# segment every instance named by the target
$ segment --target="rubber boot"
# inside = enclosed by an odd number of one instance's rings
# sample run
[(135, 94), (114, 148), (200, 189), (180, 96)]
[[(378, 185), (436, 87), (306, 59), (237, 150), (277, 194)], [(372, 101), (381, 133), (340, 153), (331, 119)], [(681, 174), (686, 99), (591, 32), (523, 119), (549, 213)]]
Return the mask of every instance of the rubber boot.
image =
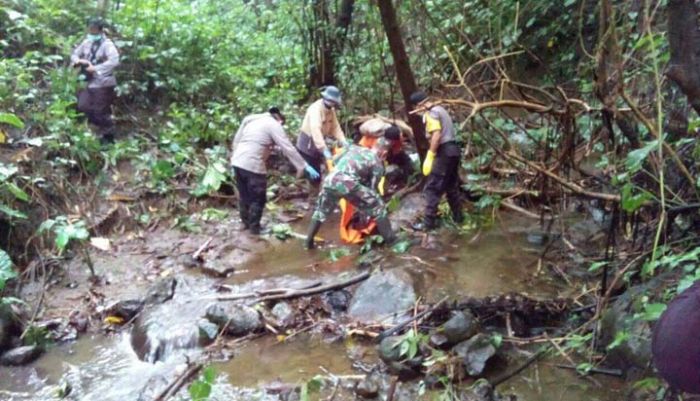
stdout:
[(250, 225), (249, 220), (249, 214), (248, 205), (246, 205), (244, 201), (239, 201), (238, 206), (240, 217), (243, 225), (243, 229), (245, 230), (249, 229)]
[(248, 211), (248, 218), (249, 230), (251, 234), (256, 235), (260, 235), (261, 231), (262, 231), (260, 222), (262, 217), (264, 206), (256, 203), (250, 205)]
[(309, 227), (305, 244), (306, 249), (315, 249), (315, 237), (320, 229), (322, 223), (321, 221), (312, 219)]
[(391, 223), (388, 218), (384, 217), (385, 218), (380, 218), (376, 219), (376, 223), (377, 229), (379, 233), (383, 238), (386, 245), (392, 245), (396, 241), (396, 237), (394, 233), (392, 228)]

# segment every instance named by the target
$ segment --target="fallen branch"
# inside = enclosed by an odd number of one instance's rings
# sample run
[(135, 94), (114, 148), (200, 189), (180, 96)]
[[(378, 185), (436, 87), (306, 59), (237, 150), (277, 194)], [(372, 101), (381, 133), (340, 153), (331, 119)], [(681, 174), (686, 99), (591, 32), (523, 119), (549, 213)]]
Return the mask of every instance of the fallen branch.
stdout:
[[(592, 368), (587, 370), (588, 373), (600, 374), (617, 377), (622, 377), (623, 374), (622, 370), (616, 369), (594, 368)], [(577, 367), (572, 365), (556, 364), (555, 366), (559, 368), (573, 370), (578, 370)]]
[(203, 364), (199, 363), (192, 364), (180, 375), (160, 393), (154, 398), (154, 401), (166, 401), (173, 396), (188, 382), (203, 368)]
[(290, 299), (313, 295), (346, 287), (362, 281), (370, 277), (370, 272), (367, 271), (344, 281), (329, 284), (321, 286), (316, 285), (312, 288), (300, 289), (274, 289), (259, 293), (239, 294), (228, 296), (215, 297), (217, 301), (231, 301), (249, 298), (257, 298), (255, 302), (260, 302), (276, 300)]
[[(510, 202), (506, 200), (504, 200), (499, 203), (506, 208), (527, 216), (527, 217), (539, 220), (541, 217), (540, 215), (533, 212), (529, 211)], [(556, 218), (556, 216), (544, 216), (543, 218), (546, 220), (551, 220)]]
[(531, 356), (521, 365), (510, 372), (505, 373), (492, 381), (491, 383), (494, 388), (499, 385), (505, 382), (511, 378), (517, 375), (528, 367), (533, 363), (540, 359), (548, 351), (548, 347), (544, 347), (539, 349), (536, 353)]
[(447, 301), (448, 297), (445, 297), (437, 303), (432, 306), (426, 310), (420, 313), (416, 314), (411, 318), (394, 327), (384, 331), (376, 337), (377, 341), (381, 341), (386, 338), (395, 334), (414, 322), (416, 322), (420, 319), (426, 318), (430, 316), (433, 312), (439, 308)]

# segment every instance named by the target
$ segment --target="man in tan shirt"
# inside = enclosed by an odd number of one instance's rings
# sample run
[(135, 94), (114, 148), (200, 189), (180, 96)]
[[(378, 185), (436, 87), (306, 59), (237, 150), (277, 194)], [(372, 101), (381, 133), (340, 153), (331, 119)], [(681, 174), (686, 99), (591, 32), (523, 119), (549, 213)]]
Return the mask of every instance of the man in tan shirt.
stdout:
[(239, 212), (245, 229), (249, 229), (251, 233), (256, 235), (260, 233), (261, 229), (260, 223), (266, 201), (267, 183), (267, 173), (266, 162), (273, 147), (279, 147), (284, 155), (288, 158), (300, 174), (304, 173), (311, 179), (316, 180), (320, 178), (318, 172), (306, 163), (289, 140), (283, 126), (285, 119), (278, 108), (273, 107), (266, 113), (251, 115), (244, 118), (239, 129), (234, 138), (231, 165), (234, 171), (239, 198)]
[(326, 86), (321, 93), (321, 98), (309, 106), (302, 123), (300, 132), (296, 146), (300, 153), (309, 165), (310, 165), (319, 172), (325, 157), (327, 166), (332, 167), (332, 154), (325, 142), (325, 137), (329, 137), (333, 138), (343, 146), (347, 145), (346, 139), (342, 129), (337, 119), (336, 110), (342, 103), (342, 98), (341, 93), (337, 87), (333, 86)]

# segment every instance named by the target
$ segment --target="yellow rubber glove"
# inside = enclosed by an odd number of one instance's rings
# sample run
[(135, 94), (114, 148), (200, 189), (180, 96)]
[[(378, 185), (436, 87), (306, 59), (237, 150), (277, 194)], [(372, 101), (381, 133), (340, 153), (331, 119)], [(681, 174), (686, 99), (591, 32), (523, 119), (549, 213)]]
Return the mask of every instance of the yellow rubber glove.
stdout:
[(429, 150), (424, 161), (422, 169), (424, 176), (428, 176), (431, 172), (432, 170), (433, 164), (436, 154), (433, 152)]
[(378, 190), (380, 194), (380, 195), (384, 196), (385, 192), (386, 177), (384, 176), (382, 176), (378, 185)]
[(332, 160), (332, 159), (328, 158), (330, 159), (326, 159), (326, 163), (327, 171), (328, 172), (330, 173), (334, 168), (334, 164)]

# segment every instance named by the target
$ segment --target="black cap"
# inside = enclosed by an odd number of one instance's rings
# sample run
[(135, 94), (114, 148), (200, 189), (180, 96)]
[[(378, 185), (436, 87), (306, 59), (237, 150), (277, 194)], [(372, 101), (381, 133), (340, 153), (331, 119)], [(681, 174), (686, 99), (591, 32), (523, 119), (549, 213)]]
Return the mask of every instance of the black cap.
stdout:
[(395, 141), (400, 140), (401, 135), (401, 131), (397, 125), (392, 124), (391, 126), (386, 129), (384, 133), (384, 137), (388, 140)]
[(104, 29), (105, 25), (104, 21), (102, 19), (98, 18), (93, 18), (88, 21), (88, 27), (91, 28), (96, 28), (101, 31)]
[(272, 107), (268, 109), (268, 111), (270, 114), (278, 116), (282, 121), (282, 123), (286, 122), (286, 118), (285, 117), (282, 113), (278, 107)]
[(410, 101), (413, 105), (417, 105), (426, 100), (428, 96), (427, 96), (425, 92), (421, 91), (417, 91), (410, 95)]

